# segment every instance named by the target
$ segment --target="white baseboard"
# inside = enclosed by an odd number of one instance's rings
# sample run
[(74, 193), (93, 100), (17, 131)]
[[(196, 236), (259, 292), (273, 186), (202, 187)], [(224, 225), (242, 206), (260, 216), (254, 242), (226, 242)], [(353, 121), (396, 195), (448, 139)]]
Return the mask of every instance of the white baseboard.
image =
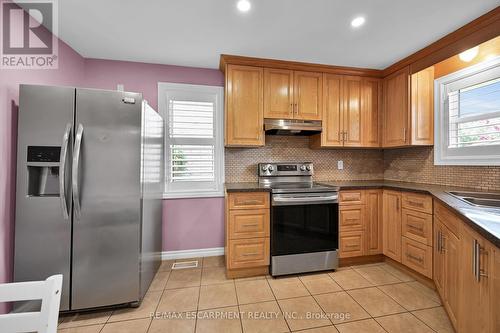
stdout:
[(224, 255), (224, 247), (219, 247), (215, 248), (195, 249), (188, 250), (170, 251), (164, 251), (161, 256), (163, 260), (179, 259), (190, 258), (216, 256)]

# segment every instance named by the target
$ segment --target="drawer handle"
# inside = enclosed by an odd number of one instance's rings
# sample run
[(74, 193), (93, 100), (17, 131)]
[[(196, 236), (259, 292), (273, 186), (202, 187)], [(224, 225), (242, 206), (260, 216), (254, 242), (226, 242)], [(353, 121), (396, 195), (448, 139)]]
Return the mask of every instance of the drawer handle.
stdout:
[(414, 256), (408, 253), (406, 253), (406, 256), (410, 259), (417, 261), (421, 263), (424, 261), (423, 258)]
[(407, 224), (408, 227), (418, 231), (422, 232), (424, 231), (423, 227), (416, 226), (411, 224)]
[(259, 225), (256, 223), (251, 223), (253, 224), (247, 223), (249, 224), (244, 224), (241, 226), (246, 227), (255, 227)]
[(255, 253), (245, 253), (241, 255), (245, 257), (251, 256), (255, 256), (260, 254), (257, 252), (253, 252)]
[(420, 202), (408, 201), (408, 204), (412, 206), (421, 207), (423, 208), (424, 207), (424, 203)]
[(360, 246), (358, 245), (345, 245), (346, 248), (357, 248)]
[(261, 201), (257, 200), (247, 200), (243, 202), (242, 201), (242, 205), (256, 205), (261, 204)]

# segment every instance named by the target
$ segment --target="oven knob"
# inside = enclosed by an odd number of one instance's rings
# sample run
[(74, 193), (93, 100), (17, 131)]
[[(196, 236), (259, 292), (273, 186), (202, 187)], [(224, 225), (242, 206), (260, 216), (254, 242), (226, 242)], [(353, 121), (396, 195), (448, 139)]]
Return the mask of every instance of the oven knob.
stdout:
[(274, 167), (271, 165), (268, 166), (268, 171), (271, 172), (275, 171), (274, 170)]
[(301, 171), (306, 171), (306, 166), (304, 165), (303, 164), (300, 168)]
[(311, 166), (309, 165), (306, 166), (307, 171), (311, 171)]
[(265, 171), (263, 172), (267, 171), (269, 166), (267, 165), (263, 165), (262, 167), (262, 171)]

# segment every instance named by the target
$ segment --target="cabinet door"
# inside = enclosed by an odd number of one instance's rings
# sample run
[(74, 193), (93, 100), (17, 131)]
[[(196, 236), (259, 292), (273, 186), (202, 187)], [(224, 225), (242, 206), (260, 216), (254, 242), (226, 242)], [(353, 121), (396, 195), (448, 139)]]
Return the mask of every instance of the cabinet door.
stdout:
[(342, 258), (355, 257), (364, 255), (364, 231), (351, 231), (347, 232), (341, 232), (339, 239), (339, 257)]
[(249, 66), (227, 65), (226, 72), (226, 103), (225, 146), (264, 146), (263, 118), (263, 72), (262, 68)]
[(365, 234), (367, 253), (369, 255), (379, 254), (382, 253), (382, 238), (383, 240), (382, 231), (382, 190), (367, 190), (366, 193), (366, 217), (365, 221), (366, 229)]
[(365, 147), (381, 147), (381, 125), (382, 127), (381, 118), (382, 109), (381, 106), (381, 82), (379, 79), (367, 78), (363, 78), (361, 84), (361, 118), (363, 135), (362, 146)]
[(436, 218), (434, 222), (433, 235), (434, 240), (433, 255), (434, 264), (433, 269), (433, 278), (437, 289), (442, 298), (444, 298), (444, 274), (445, 270), (444, 269), (445, 265), (444, 258), (444, 254), (442, 250), (442, 246), (443, 224)]
[(343, 146), (342, 131), (343, 133), (343, 113), (344, 105), (342, 95), (343, 81), (342, 76), (338, 75), (324, 74), (323, 83), (323, 118), (322, 122), (323, 130), (321, 134), (321, 146), (326, 147), (330, 147)]
[(293, 119), (293, 71), (288, 70), (264, 68), (264, 118), (287, 119)]
[(498, 314), (498, 309), (500, 309), (500, 248), (493, 248), (493, 254), (491, 257), (491, 287), (490, 285), (491, 291), (490, 293), (491, 297), (491, 305), (489, 317), (490, 317), (490, 324), (491, 332), (500, 332), (500, 317)]
[(361, 78), (354, 76), (346, 76), (344, 79), (344, 123), (344, 146), (349, 146), (360, 147), (362, 144), (362, 128), (361, 105)]
[(339, 212), (340, 218), (339, 225), (341, 230), (349, 230), (347, 231), (356, 230), (364, 230), (364, 205), (351, 205), (349, 206), (340, 206), (340, 210)]
[(457, 324), (459, 305), (459, 297), (460, 291), (459, 287), (460, 279), (459, 269), (460, 257), (460, 240), (450, 231), (445, 227), (443, 227), (444, 236), (442, 245), (444, 254), (444, 268), (445, 272), (444, 289), (444, 295), (443, 299), (445, 307), (446, 308), (450, 319), (454, 327), (457, 328)]
[(294, 90), (295, 112), (294, 119), (310, 120), (321, 120), (322, 114), (322, 73), (308, 72), (294, 71)]
[(383, 254), (401, 263), (401, 243), (402, 239), (401, 228), (401, 192), (385, 190), (383, 192)]
[(402, 146), (407, 145), (408, 129), (409, 97), (409, 67), (406, 67), (401, 70), (392, 74), (384, 79), (384, 118), (383, 141), (384, 147)]
[(433, 94), (434, 86), (434, 67), (430, 67), (417, 73), (412, 74), (411, 79), (411, 145), (433, 145), (434, 127), (434, 108), (433, 110), (434, 98)]

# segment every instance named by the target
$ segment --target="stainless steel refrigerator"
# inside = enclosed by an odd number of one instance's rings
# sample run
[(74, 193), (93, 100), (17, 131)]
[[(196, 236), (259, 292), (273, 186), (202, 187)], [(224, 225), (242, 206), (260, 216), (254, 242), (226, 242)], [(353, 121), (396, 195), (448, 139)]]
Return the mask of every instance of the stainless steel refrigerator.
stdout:
[(144, 296), (160, 264), (162, 223), (163, 167), (163, 122), (160, 116), (148, 106), (139, 93), (60, 87), (21, 85), (19, 106), (15, 236), (14, 281), (43, 280), (54, 274), (62, 273), (64, 277), (60, 311), (68, 311), (126, 304), (137, 304)]

